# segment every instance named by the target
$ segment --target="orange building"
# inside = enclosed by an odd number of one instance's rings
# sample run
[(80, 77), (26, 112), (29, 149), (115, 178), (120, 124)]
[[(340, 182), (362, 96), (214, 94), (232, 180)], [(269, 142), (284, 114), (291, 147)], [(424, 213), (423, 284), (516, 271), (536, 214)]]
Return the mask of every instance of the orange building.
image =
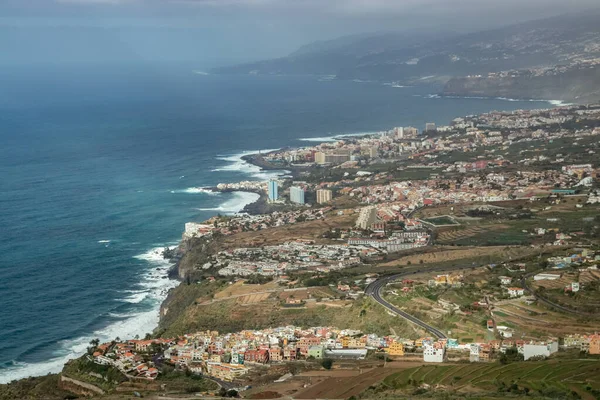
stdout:
[(600, 335), (596, 334), (589, 336), (589, 354), (592, 354), (596, 355), (600, 354)]

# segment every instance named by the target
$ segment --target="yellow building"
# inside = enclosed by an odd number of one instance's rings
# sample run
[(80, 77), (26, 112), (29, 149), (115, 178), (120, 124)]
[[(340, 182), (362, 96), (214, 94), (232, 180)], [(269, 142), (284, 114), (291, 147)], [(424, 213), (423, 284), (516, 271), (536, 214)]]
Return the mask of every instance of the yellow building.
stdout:
[(401, 343), (394, 342), (390, 344), (388, 349), (387, 350), (388, 354), (391, 356), (403, 356), (404, 354), (404, 345)]
[(341, 343), (343, 348), (348, 348), (349, 346), (349, 344), (350, 338), (346, 336), (341, 338)]
[(359, 338), (350, 338), (348, 341), (348, 348), (356, 349), (358, 348), (362, 348), (366, 347), (366, 343), (365, 343)]
[(316, 152), (314, 157), (315, 161), (315, 163), (320, 164), (324, 164), (325, 162), (325, 154), (322, 152)]

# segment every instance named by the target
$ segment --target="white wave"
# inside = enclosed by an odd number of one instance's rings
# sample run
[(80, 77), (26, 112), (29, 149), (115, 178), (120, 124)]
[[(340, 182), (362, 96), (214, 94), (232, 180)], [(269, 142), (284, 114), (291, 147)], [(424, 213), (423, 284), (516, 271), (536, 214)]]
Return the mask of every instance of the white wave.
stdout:
[(560, 100), (548, 100), (548, 104), (549, 103), (554, 106), (558, 107), (574, 105), (572, 104), (574, 103), (570, 103), (564, 102)]
[(129, 303), (135, 304), (140, 303), (145, 299), (147, 298), (148, 294), (148, 293), (143, 292), (141, 293), (134, 294), (122, 299), (122, 301)]
[(198, 70), (194, 70), (193, 73), (196, 74), (204, 76), (206, 76), (211, 75), (207, 72)]
[(285, 173), (289, 173), (289, 171), (283, 170), (263, 170), (259, 167), (249, 163), (242, 158), (245, 156), (261, 153), (269, 153), (280, 149), (265, 149), (263, 150), (258, 150), (246, 151), (232, 155), (226, 156), (218, 156), (217, 159), (230, 162), (227, 165), (213, 169), (212, 172), (238, 172), (246, 174), (258, 180), (267, 180), (274, 179)]
[(191, 187), (181, 190), (171, 190), (170, 192), (174, 194), (180, 193), (193, 194), (203, 194), (214, 195), (218, 195), (221, 193), (213, 191), (212, 190), (200, 187)]
[(97, 241), (97, 243), (102, 244), (111, 243), (111, 240), (101, 240)]
[(398, 83), (394, 82), (389, 82), (387, 83), (383, 83), (384, 86), (387, 86), (395, 88), (405, 88), (414, 87), (412, 86), (402, 85)]
[(511, 102), (546, 102), (556, 107), (572, 105), (571, 103), (566, 103), (560, 100), (552, 100), (530, 99), (520, 99), (504, 97), (496, 97), (474, 96), (462, 96), (446, 95), (430, 94), (425, 96), (425, 98), (436, 99), (446, 98), (453, 99), (465, 99), (488, 100), (499, 100)]
[(159, 307), (170, 289), (177, 286), (178, 282), (167, 278), (166, 274), (171, 264), (161, 256), (165, 247), (156, 247), (143, 254), (134, 257), (147, 262), (150, 269), (142, 273), (139, 285), (143, 290), (133, 289), (124, 292), (134, 294), (126, 298), (144, 295), (146, 297), (137, 304), (145, 305), (143, 310), (126, 314), (113, 313), (108, 316), (124, 319), (112, 323), (87, 335), (72, 339), (59, 342), (58, 349), (54, 352), (55, 357), (45, 361), (35, 363), (13, 362), (13, 366), (0, 371), (0, 385), (14, 380), (21, 379), (31, 376), (40, 376), (60, 372), (67, 361), (79, 357), (85, 353), (91, 339), (98, 338), (102, 343), (117, 338), (133, 338), (137, 336), (143, 337), (147, 333), (152, 332), (159, 322)]
[(201, 211), (205, 211), (216, 212), (224, 214), (236, 214), (242, 211), (246, 205), (250, 204), (256, 201), (261, 197), (258, 193), (237, 191), (236, 192), (232, 192), (233, 198), (224, 202), (224, 203), (217, 207), (209, 208), (196, 208), (196, 210)]
[(371, 131), (369, 132), (348, 133), (342, 134), (338, 134), (331, 136), (317, 137), (301, 138), (297, 140), (303, 141), (312, 142), (333, 142), (341, 140), (345, 138), (354, 137), (370, 136), (382, 134), (379, 132)]

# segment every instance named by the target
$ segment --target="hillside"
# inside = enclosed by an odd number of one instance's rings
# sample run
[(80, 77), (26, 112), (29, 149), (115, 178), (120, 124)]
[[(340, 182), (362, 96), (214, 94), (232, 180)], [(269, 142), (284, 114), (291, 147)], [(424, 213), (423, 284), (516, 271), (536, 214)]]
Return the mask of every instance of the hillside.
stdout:
[(600, 100), (600, 66), (596, 65), (588, 68), (572, 68), (552, 74), (543, 74), (538, 76), (531, 74), (529, 70), (516, 72), (510, 76), (459, 77), (449, 80), (443, 90), (443, 95), (501, 97), (527, 99), (559, 99), (579, 103), (592, 103)]
[[(477, 92), (486, 96), (498, 96), (577, 99), (593, 97), (598, 81), (595, 74), (574, 72), (559, 79), (540, 79), (494, 82), (451, 80), (471, 75), (485, 75), (505, 71), (568, 65), (584, 59), (600, 58), (600, 26), (597, 22), (600, 10), (584, 14), (566, 15), (523, 23), (487, 31), (459, 35), (451, 33), (383, 33), (351, 36), (309, 44), (282, 58), (213, 69), (214, 73), (224, 74), (303, 75), (334, 75), (339, 79), (354, 79), (380, 81), (393, 81), (410, 84), (425, 82), (451, 83), (445, 92), (461, 95), (473, 95)], [(552, 86), (550, 92), (545, 89)]]

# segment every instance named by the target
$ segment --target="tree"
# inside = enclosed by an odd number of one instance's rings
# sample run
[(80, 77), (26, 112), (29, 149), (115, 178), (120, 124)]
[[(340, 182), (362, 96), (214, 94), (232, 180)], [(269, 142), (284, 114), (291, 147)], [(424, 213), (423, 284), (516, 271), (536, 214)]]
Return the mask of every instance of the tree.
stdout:
[(329, 359), (324, 359), (321, 364), (325, 369), (329, 370), (331, 369), (333, 364), (333, 360)]

